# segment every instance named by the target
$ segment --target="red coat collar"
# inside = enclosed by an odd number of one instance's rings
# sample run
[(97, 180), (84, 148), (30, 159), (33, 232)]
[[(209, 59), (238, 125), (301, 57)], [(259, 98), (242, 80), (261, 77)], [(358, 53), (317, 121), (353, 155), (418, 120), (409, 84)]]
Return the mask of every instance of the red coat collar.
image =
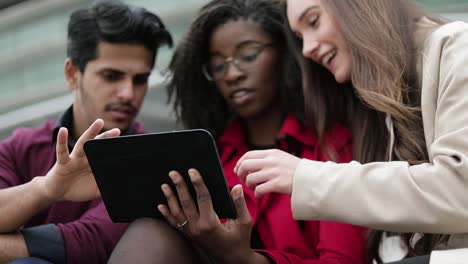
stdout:
[[(318, 144), (318, 141), (314, 134), (311, 130), (304, 126), (302, 122), (296, 117), (292, 114), (288, 114), (285, 119), (277, 135), (277, 139), (285, 138), (283, 137), (288, 136), (293, 138), (302, 144), (306, 145), (315, 146)], [(217, 141), (221, 144), (229, 144), (236, 145), (240, 142), (246, 142), (245, 125), (241, 118), (234, 118), (230, 123), (221, 135)]]
[[(314, 147), (319, 145), (319, 142), (314, 132), (309, 128), (304, 125), (302, 121), (297, 118), (294, 114), (288, 114), (284, 120), (282, 125), (277, 135), (278, 140), (287, 137), (291, 137), (303, 145)], [(237, 117), (232, 120), (218, 139), (218, 144), (228, 144), (236, 146), (241, 142), (246, 142), (245, 127), (244, 123), (241, 118)], [(324, 138), (325, 142), (335, 149), (339, 149), (350, 142), (351, 136), (348, 130), (343, 126), (339, 125), (335, 125), (325, 133)]]

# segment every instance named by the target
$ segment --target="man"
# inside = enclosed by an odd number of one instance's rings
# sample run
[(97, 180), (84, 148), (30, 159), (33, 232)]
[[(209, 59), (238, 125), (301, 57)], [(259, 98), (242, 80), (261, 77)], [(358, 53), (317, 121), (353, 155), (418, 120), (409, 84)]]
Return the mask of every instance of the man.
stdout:
[[(90, 263), (104, 263), (127, 226), (111, 223), (101, 199), (85, 201), (81, 189), (77, 199), (77, 191), (73, 186), (81, 184), (82, 180), (73, 176), (65, 177), (60, 166), (68, 160), (62, 154), (77, 145), (77, 151), (72, 151), (69, 157), (83, 155), (82, 145), (86, 139), (93, 138), (102, 130), (110, 130), (101, 137), (116, 136), (119, 132), (110, 128), (117, 128), (124, 134), (142, 133), (142, 125), (134, 120), (141, 106), (148, 88), (148, 79), (155, 62), (157, 50), (162, 45), (172, 45), (171, 36), (157, 16), (142, 8), (131, 7), (118, 1), (99, 1), (85, 9), (78, 10), (72, 13), (68, 26), (67, 58), (65, 64), (65, 77), (68, 85), (74, 96), (73, 105), (61, 115), (57, 121), (46, 122), (42, 127), (34, 129), (18, 129), (8, 138), (0, 143), (0, 263), (25, 258), (22, 263)], [(89, 195), (90, 200), (96, 195)], [(62, 172), (58, 178), (57, 171)], [(86, 190), (91, 193), (97, 190)], [(98, 118), (103, 119), (94, 122)]]

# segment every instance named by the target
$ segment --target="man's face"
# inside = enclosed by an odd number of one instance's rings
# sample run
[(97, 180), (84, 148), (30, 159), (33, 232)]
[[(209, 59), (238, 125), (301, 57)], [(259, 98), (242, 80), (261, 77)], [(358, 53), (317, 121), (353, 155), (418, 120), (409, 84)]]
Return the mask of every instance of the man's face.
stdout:
[[(106, 129), (117, 128), (122, 130), (126, 130), (135, 118), (142, 104), (148, 88), (148, 81), (152, 66), (152, 52), (142, 45), (116, 44), (101, 42), (98, 46), (98, 54), (96, 59), (88, 62), (83, 73), (82, 73), (73, 65), (66, 65), (66, 74), (71, 75), (67, 71), (67, 67), (71, 67), (75, 68), (72, 75), (72, 80), (67, 76), (68, 83), (74, 94), (74, 110), (73, 108), (75, 131), (75, 136), (78, 137), (92, 122), (98, 118), (104, 119)], [(72, 61), (67, 61), (68, 64)]]

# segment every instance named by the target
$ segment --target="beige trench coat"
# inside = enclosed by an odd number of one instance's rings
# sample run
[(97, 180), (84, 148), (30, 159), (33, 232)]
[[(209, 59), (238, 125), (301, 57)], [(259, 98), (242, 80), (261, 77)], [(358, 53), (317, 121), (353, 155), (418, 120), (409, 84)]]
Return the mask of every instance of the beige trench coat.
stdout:
[[(377, 229), (400, 232), (423, 232), (457, 234), (451, 237), (448, 248), (468, 247), (468, 230), (468, 24), (461, 22), (452, 22), (435, 30), (422, 41), (419, 71), (422, 90), (422, 107), (424, 131), (430, 162), (414, 166), (402, 161), (380, 162), (361, 164), (355, 161), (347, 164), (323, 163), (302, 159), (293, 177), (292, 206), (295, 219), (331, 220), (366, 226)], [(431, 257), (431, 264), (468, 263), (468, 249), (435, 251)]]

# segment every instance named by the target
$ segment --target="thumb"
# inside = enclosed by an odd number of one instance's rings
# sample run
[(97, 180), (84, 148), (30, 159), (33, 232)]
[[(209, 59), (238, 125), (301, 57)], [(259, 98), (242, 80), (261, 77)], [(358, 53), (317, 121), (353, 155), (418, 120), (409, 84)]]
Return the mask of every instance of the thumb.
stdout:
[(233, 200), (236, 209), (237, 215), (237, 220), (238, 220), (243, 223), (249, 223), (249, 225), (251, 221), (251, 217), (250, 214), (246, 205), (246, 202), (244, 196), (243, 190), (241, 185), (235, 185), (231, 191), (231, 196)]

